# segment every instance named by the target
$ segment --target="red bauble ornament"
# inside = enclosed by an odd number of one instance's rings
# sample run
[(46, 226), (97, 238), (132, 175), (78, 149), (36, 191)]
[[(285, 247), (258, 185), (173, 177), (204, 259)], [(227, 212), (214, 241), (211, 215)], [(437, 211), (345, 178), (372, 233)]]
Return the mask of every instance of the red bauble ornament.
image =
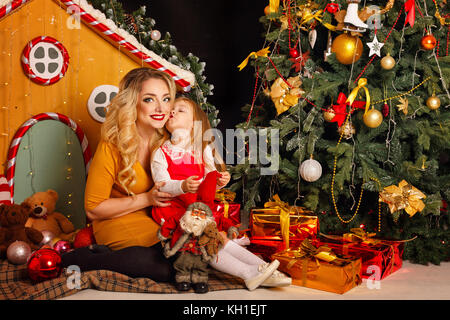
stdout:
[(45, 248), (46, 249), (40, 249), (34, 252), (29, 259), (27, 264), (28, 274), (30, 279), (35, 282), (39, 282), (56, 278), (60, 275), (62, 269), (61, 262), (61, 258), (59, 254), (54, 250)]
[(332, 14), (333, 14), (339, 11), (339, 4), (335, 3), (328, 3), (325, 8), (324, 11), (326, 11)]
[(292, 48), (289, 50), (289, 54), (291, 58), (298, 58), (300, 55), (299, 51), (296, 49)]
[(384, 104), (382, 109), (382, 113), (384, 117), (387, 117), (389, 114), (389, 109), (390, 109), (388, 104)]
[(435, 47), (437, 43), (437, 41), (435, 37), (431, 34), (428, 34), (421, 39), (421, 47), (426, 50), (433, 50)]
[(89, 226), (84, 228), (77, 232), (73, 244), (73, 246), (75, 249), (88, 246), (96, 243), (95, 238), (93, 234), (93, 230), (92, 226)]

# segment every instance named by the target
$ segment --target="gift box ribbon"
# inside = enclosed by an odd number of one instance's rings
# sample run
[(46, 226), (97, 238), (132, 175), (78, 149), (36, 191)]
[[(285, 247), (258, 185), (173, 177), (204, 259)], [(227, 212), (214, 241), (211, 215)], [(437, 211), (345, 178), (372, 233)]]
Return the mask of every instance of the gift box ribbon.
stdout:
[(233, 202), (235, 198), (236, 194), (236, 193), (231, 191), (227, 189), (221, 189), (216, 191), (215, 196), (215, 200), (220, 202), (224, 204), (224, 217), (228, 219), (229, 213), (229, 202)]
[(417, 236), (410, 239), (404, 240), (384, 240), (372, 238), (377, 234), (365, 232), (362, 228), (351, 228), (349, 233), (345, 233), (343, 236), (327, 235), (320, 233), (320, 235), (326, 238), (344, 242), (348, 242), (342, 244), (342, 253), (345, 255), (349, 255), (349, 249), (354, 246), (358, 244), (364, 244), (369, 246), (373, 246), (381, 244), (389, 247), (389, 257), (391, 257), (389, 266), (387, 266), (387, 274), (391, 273), (391, 270), (393, 270), (395, 265), (395, 261), (394, 257), (395, 253), (395, 243), (403, 243), (411, 241), (417, 238)]
[(289, 240), (290, 214), (290, 206), (285, 202), (281, 201), (281, 200), (278, 195), (279, 194), (275, 194), (272, 198), (273, 201), (269, 201), (264, 204), (264, 207), (267, 208), (279, 209), (280, 211), (280, 225), (281, 233), (283, 240), (285, 244), (285, 248), (288, 249), (289, 247)]
[[(309, 239), (304, 239), (298, 248), (289, 248), (280, 254), (296, 258), (296, 259), (301, 258), (315, 259), (317, 265), (319, 266), (321, 261), (332, 263), (338, 265), (342, 265), (350, 260), (346, 259), (338, 258), (331, 248), (325, 245), (321, 246), (317, 248), (313, 245)], [(296, 261), (294, 258), (288, 265), (288, 270)]]

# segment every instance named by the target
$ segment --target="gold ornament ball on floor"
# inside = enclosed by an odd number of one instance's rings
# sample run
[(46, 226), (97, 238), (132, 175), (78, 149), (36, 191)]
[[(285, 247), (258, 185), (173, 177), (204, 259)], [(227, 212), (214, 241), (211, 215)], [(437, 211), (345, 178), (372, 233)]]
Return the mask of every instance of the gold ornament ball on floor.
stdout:
[(331, 122), (335, 115), (334, 110), (331, 108), (330, 108), (323, 112), (323, 114), (324, 120), (328, 122)]
[(386, 70), (390, 70), (395, 66), (396, 62), (394, 58), (388, 54), (386, 56), (381, 59), (380, 63), (382, 68)]
[(426, 102), (427, 107), (432, 110), (435, 110), (439, 108), (441, 104), (441, 102), (439, 98), (437, 96), (433, 95), (434, 96), (429, 97)]
[(351, 64), (359, 60), (362, 54), (363, 49), (363, 45), (359, 37), (354, 36), (350, 36), (349, 34), (345, 33), (340, 35), (334, 39), (330, 50), (336, 54), (336, 59), (341, 63), (346, 65)]
[(375, 128), (379, 126), (382, 123), (383, 117), (381, 112), (375, 109), (371, 109), (363, 116), (363, 120), (366, 126), (370, 128)]

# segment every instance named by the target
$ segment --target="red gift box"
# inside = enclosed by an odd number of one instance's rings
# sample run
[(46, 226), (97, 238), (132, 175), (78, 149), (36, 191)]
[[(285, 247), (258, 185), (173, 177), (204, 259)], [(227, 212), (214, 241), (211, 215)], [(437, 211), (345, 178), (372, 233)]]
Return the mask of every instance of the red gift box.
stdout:
[(236, 225), (241, 223), (240, 212), (240, 204), (234, 202), (228, 203), (216, 201), (214, 201), (215, 210), (214, 211), (214, 215), (221, 215), (225, 217), (226, 218), (228, 218)]
[(240, 204), (234, 202), (236, 194), (228, 189), (220, 189), (216, 191), (214, 204), (215, 208), (214, 212), (214, 216), (219, 215), (229, 219), (236, 225), (241, 224), (240, 209)]
[(404, 249), (404, 242), (398, 241), (376, 240), (371, 243), (369, 242), (350, 242), (325, 239), (322, 241), (317, 239), (312, 242), (316, 246), (320, 246), (325, 245), (329, 247), (338, 254), (351, 256), (360, 257), (362, 261), (362, 277), (367, 279), (368, 278), (378, 281), (393, 273), (402, 267), (402, 257)]

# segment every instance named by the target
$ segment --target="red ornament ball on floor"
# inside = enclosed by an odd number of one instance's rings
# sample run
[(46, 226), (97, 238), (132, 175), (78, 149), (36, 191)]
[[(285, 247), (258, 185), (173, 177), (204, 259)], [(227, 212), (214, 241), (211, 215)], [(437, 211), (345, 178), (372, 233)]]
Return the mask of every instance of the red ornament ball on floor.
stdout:
[(46, 249), (40, 249), (34, 252), (31, 256), (28, 262), (27, 267), (29, 278), (34, 282), (40, 282), (56, 278), (60, 275), (62, 269), (61, 262), (61, 258), (59, 254), (54, 250), (45, 248)]
[(78, 249), (76, 248), (86, 247), (92, 244), (96, 244), (95, 238), (93, 234), (93, 230), (92, 226), (88, 226), (78, 231), (73, 242), (73, 248)]

